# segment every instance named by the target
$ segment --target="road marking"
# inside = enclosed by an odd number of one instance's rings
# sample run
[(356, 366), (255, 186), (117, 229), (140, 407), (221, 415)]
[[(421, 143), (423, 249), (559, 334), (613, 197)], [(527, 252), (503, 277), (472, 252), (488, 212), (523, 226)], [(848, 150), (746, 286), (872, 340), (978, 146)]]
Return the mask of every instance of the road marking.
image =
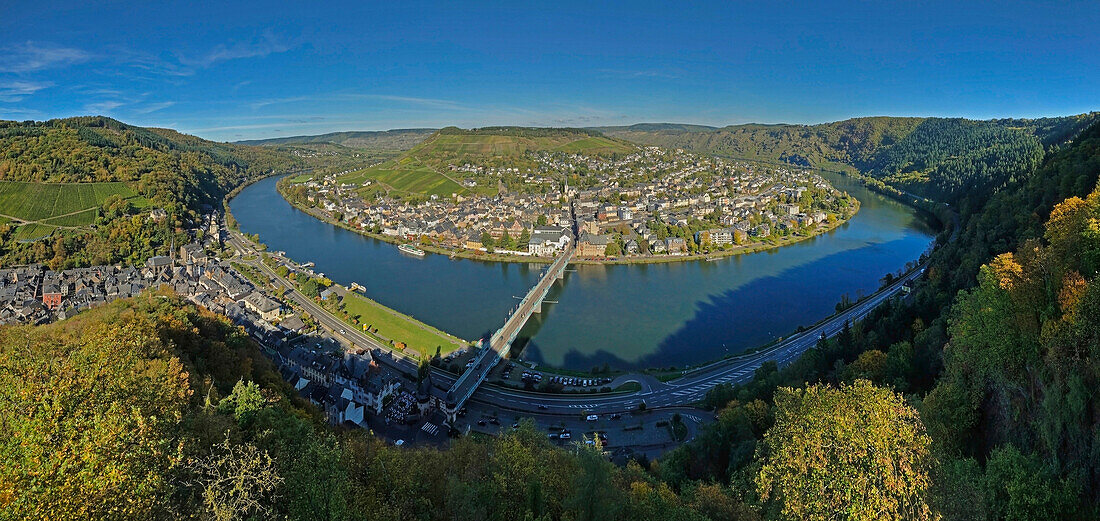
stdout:
[(421, 429), (429, 434), (435, 436), (438, 432), (438, 427), (432, 423), (428, 422), (423, 425)]

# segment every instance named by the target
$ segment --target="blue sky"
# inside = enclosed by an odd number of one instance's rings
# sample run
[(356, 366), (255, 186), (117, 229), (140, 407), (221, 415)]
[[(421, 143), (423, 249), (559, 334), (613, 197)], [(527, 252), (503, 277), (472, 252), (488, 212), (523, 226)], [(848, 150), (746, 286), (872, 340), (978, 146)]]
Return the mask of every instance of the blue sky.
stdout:
[(965, 5), (961, 2), (667, 2), (547, 2), (545, 7), (509, 2), (383, 3), (367, 1), (274, 7), (280, 2), (210, 5), (164, 2), (11, 2), (0, 4), (0, 119), (30, 120), (102, 113), (133, 124), (170, 127), (211, 139), (231, 140), (350, 130), (507, 124), (542, 126), (616, 125), (660, 121), (722, 125), (749, 122), (815, 123), (868, 115), (959, 116), (977, 118), (1065, 115), (1100, 109), (1100, 7), (1094, 2), (1002, 2)]

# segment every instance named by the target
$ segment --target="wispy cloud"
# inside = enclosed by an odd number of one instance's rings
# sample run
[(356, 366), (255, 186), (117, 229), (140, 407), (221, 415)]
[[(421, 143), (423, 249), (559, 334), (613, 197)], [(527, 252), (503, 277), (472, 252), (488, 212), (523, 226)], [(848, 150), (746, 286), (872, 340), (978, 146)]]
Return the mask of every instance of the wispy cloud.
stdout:
[(654, 70), (640, 70), (618, 69), (600, 69), (597, 71), (607, 77), (611, 77), (623, 79), (675, 79), (679, 78), (679, 74), (670, 71)]
[(25, 73), (65, 66), (88, 61), (92, 56), (88, 53), (80, 49), (58, 46), (50, 44), (29, 41), (21, 44), (11, 45), (0, 49), (0, 72), (17, 73)]
[(277, 37), (270, 31), (266, 31), (260, 37), (248, 42), (235, 42), (228, 44), (220, 44), (207, 53), (197, 57), (190, 57), (180, 56), (179, 61), (185, 65), (206, 68), (225, 61), (247, 58), (262, 57), (288, 51), (295, 46)]
[(83, 107), (88, 114), (99, 115), (111, 115), (114, 111), (116, 109), (124, 105), (122, 102), (110, 100), (106, 100), (87, 104)]
[(371, 100), (393, 102), (399, 104), (425, 107), (448, 110), (462, 110), (468, 108), (462, 104), (452, 100), (382, 94), (343, 93), (324, 93), (318, 95), (263, 99), (255, 101), (249, 104), (251, 108), (258, 109), (270, 106), (308, 102), (331, 102)]
[(0, 101), (5, 102), (17, 102), (43, 89), (53, 86), (52, 82), (43, 82), (19, 80), (14, 80), (10, 81), (0, 81)]
[(165, 102), (155, 103), (131, 110), (135, 114), (144, 115), (159, 111), (170, 107), (176, 104), (174, 101), (167, 101)]
[(316, 100), (316, 97), (302, 96), (297, 96), (293, 97), (274, 98), (259, 100), (253, 102), (249, 104), (252, 109), (258, 109), (273, 105), (278, 105), (298, 103), (300, 102)]

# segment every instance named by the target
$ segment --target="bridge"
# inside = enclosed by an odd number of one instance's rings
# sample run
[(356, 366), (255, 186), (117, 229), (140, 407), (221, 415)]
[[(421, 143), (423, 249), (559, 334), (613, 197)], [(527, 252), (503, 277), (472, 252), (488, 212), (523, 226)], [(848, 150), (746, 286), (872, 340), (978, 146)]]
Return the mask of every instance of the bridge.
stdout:
[(532, 287), (508, 317), (502, 327), (494, 332), (487, 341), (482, 341), (482, 349), (475, 355), (474, 362), (459, 378), (447, 393), (445, 409), (452, 422), (457, 412), (486, 378), (495, 365), (507, 355), (520, 330), (533, 313), (541, 313), (544, 300), (555, 281), (563, 279), (565, 269), (574, 255), (575, 247), (571, 242), (565, 249), (542, 274), (537, 284)]

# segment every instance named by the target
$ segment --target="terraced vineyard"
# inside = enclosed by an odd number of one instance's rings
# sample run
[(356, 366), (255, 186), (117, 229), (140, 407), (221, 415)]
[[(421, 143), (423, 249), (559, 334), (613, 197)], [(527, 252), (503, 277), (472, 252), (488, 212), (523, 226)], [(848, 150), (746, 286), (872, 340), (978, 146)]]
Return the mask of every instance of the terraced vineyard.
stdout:
[(110, 197), (116, 195), (129, 200), (136, 206), (144, 206), (148, 203), (125, 182), (89, 183), (43, 183), (2, 181), (0, 185), (0, 217), (4, 222), (23, 221), (15, 235), (16, 240), (29, 241), (48, 236), (57, 228), (77, 228), (87, 226), (95, 222), (100, 206)]
[(145, 203), (130, 186), (123, 182), (91, 183), (74, 183), (68, 184), (56, 183), (0, 182), (0, 214), (10, 218), (26, 221), (48, 221), (52, 224), (67, 226), (80, 226), (91, 224), (95, 217), (94, 209), (100, 207), (107, 198), (113, 195), (131, 199), (139, 206)]
[[(530, 129), (501, 127), (467, 131), (453, 128), (441, 130), (397, 158), (340, 177), (341, 183), (360, 184), (372, 179), (389, 191), (419, 195), (449, 196), (453, 193), (463, 195), (473, 194), (496, 195), (498, 186), (496, 181), (483, 179), (472, 187), (461, 186), (453, 175), (448, 175), (448, 166), (466, 163), (481, 164), (487, 161), (521, 167), (535, 166), (525, 155), (532, 151), (544, 151), (589, 154), (627, 154), (636, 149), (633, 144), (577, 129)], [(361, 189), (361, 193), (379, 190), (376, 185)]]

